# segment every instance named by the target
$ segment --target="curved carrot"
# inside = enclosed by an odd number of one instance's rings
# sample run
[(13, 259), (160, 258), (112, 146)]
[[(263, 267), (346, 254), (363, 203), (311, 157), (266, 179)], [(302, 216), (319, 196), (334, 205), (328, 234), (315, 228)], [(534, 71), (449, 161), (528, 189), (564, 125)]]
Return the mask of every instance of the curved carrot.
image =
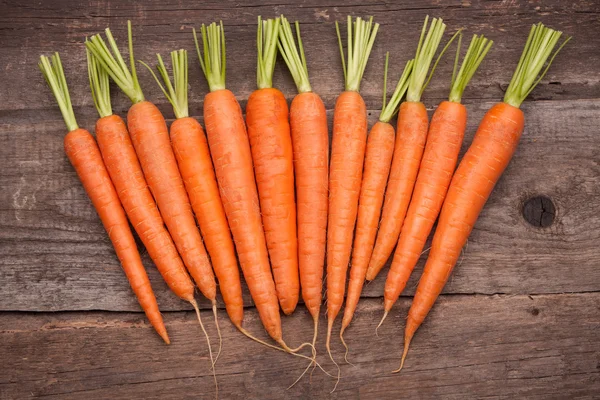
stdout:
[[(389, 122), (398, 110), (398, 106), (407, 89), (409, 76), (412, 70), (413, 59), (408, 62), (392, 96), (388, 105), (385, 88), (387, 81), (388, 53), (386, 57), (384, 79), (383, 107), (378, 121), (371, 129), (368, 137), (363, 172), (363, 179), (360, 191), (358, 211), (348, 290), (340, 334), (340, 338), (344, 346), (343, 333), (350, 324), (360, 297), (378, 226), (385, 189), (389, 174), (394, 149), (395, 133), (393, 126)], [(348, 349), (346, 345), (346, 352), (345, 358), (347, 362)]]
[(400, 107), (398, 118), (395, 149), (383, 207), (380, 225), (376, 240), (367, 271), (366, 279), (370, 281), (374, 279), (385, 264), (398, 240), (400, 232), (410, 201), (426, 141), (429, 122), (426, 107), (420, 100), (423, 91), (427, 85), (425, 81), (431, 62), (440, 42), (446, 26), (441, 19), (434, 18), (429, 28), (429, 33), (425, 36), (428, 24), (428, 18), (426, 16), (415, 58), (413, 70), (410, 79), (406, 100)]
[(265, 236), (278, 299), (283, 313), (290, 315), (295, 309), (299, 296), (299, 279), (296, 228), (296, 212), (292, 147), (292, 141), (290, 131), (288, 105), (283, 93), (272, 86), (272, 75), (277, 53), (277, 45), (280, 23), (279, 18), (262, 21), (259, 15), (257, 44), (258, 50), (257, 77), (258, 89), (251, 94), (246, 105), (246, 120), (259, 198)]
[(112, 183), (95, 140), (87, 130), (78, 127), (72, 108), (68, 89), (59, 54), (55, 53), (52, 57), (52, 62), (45, 56), (40, 57), (40, 68), (58, 103), (69, 132), (64, 139), (64, 148), (67, 155), (96, 210), (108, 234), (125, 273), (138, 300), (153, 327), (166, 343), (170, 342), (158, 305), (142, 262), (126, 216), (116, 191)]
[[(371, 16), (368, 22), (359, 17), (353, 22), (348, 15), (348, 63), (343, 62), (345, 81), (345, 91), (338, 97), (334, 110), (334, 120), (329, 182), (329, 208), (327, 242), (327, 306), (328, 328), (326, 346), (330, 357), (334, 363), (330, 348), (330, 339), (333, 323), (341, 308), (344, 297), (347, 271), (351, 252), (352, 238), (357, 215), (367, 135), (367, 116), (365, 102), (359, 93), (360, 83), (380, 24), (373, 24)], [(336, 21), (336, 26), (342, 59), (345, 60), (339, 26)], [(338, 383), (341, 373), (338, 366)], [(352, 31), (354, 26), (354, 36)]]
[(438, 216), (454, 171), (463, 139), (467, 121), (467, 110), (460, 102), (463, 91), (493, 43), (482, 36), (474, 35), (458, 74), (456, 74), (456, 67), (460, 50), (461, 39), (459, 35), (455, 68), (453, 75), (449, 100), (440, 103), (432, 118), (428, 133), (428, 137), (411, 201), (394, 256), (386, 281), (384, 295), (384, 319), (405, 287), (412, 271), (417, 263), (433, 225)]
[(504, 102), (494, 105), (483, 118), (472, 142), (453, 177), (444, 202), (428, 259), (409, 312), (405, 331), (404, 348), (400, 367), (395, 373), (402, 369), (412, 337), (427, 315), (441, 292), (481, 211), (498, 180), (509, 163), (517, 147), (524, 125), (524, 116), (519, 107), (531, 91), (543, 77), (557, 54), (570, 38), (567, 38), (550, 59), (542, 73), (543, 67), (562, 34), (539, 23), (532, 27), (520, 61), (505, 95)]

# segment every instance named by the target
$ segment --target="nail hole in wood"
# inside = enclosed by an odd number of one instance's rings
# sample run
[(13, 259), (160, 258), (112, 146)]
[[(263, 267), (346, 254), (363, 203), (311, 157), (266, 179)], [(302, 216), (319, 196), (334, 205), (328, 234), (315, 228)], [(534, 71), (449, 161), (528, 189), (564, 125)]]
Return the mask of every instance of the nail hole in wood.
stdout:
[(532, 308), (530, 311), (531, 315), (535, 316), (539, 315), (540, 311), (538, 308)]
[(522, 213), (526, 221), (533, 226), (539, 228), (545, 228), (551, 226), (554, 222), (556, 211), (555, 207), (552, 201), (549, 197), (542, 195), (530, 198), (524, 202)]

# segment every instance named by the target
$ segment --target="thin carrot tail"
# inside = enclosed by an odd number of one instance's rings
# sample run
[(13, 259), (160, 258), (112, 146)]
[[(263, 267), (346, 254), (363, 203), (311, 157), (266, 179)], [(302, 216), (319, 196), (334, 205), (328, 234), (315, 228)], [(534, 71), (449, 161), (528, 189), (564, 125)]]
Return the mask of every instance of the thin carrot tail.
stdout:
[(211, 368), (214, 380), (215, 386), (215, 398), (218, 398), (218, 384), (215, 370), (214, 365), (215, 364), (213, 356), (212, 351), (210, 340), (208, 335), (202, 322), (200, 313), (197, 302), (193, 298), (190, 302), (194, 308), (197, 316), (198, 321), (207, 341), (208, 348), (211, 361)]
[(348, 358), (349, 348), (343, 337), (344, 332), (347, 326), (342, 326), (341, 330), (340, 331), (340, 339), (342, 343), (345, 348), (345, 352), (344, 359), (346, 363), (350, 365), (355, 366), (355, 365), (350, 362), (349, 362)]
[(341, 371), (339, 366), (332, 356), (330, 344), (332, 329), (334, 320), (330, 318), (328, 322), (328, 328), (326, 342), (326, 348), (329, 356), (331, 360), (335, 365), (337, 369), (338, 373), (337, 374), (337, 379), (335, 384), (334, 387), (330, 393), (333, 393), (336, 389), (341, 377)]
[(404, 343), (404, 347), (400, 365), (400, 367), (392, 372), (393, 373), (399, 373), (402, 369), (404, 365), (405, 359), (406, 358), (413, 335), (408, 333), (405, 334)]
[(222, 337), (221, 333), (217, 316), (217, 309), (216, 300), (213, 300), (212, 307), (215, 323), (219, 339), (219, 345), (218, 352), (214, 360), (212, 368), (214, 369), (214, 367), (218, 360), (220, 356), (222, 348)]
[(318, 313), (313, 317), (314, 325), (314, 331), (312, 345), (312, 353), (313, 359), (298, 378), (285, 390), (287, 390), (291, 389), (295, 384), (299, 382), (308, 371), (315, 363), (316, 359), (316, 346), (315, 348), (316, 343), (318, 328)]
[(378, 332), (379, 327), (380, 327), (386, 318), (389, 312), (389, 311), (386, 310), (381, 320), (377, 326), (375, 332), (377, 337), (379, 337)]

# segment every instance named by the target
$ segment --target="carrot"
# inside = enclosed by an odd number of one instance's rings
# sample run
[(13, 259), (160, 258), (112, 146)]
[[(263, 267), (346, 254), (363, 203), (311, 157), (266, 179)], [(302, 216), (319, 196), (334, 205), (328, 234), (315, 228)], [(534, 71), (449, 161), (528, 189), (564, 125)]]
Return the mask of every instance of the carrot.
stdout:
[(168, 345), (170, 342), (157, 302), (142, 262), (126, 216), (116, 191), (112, 183), (95, 140), (87, 130), (79, 128), (74, 114), (64, 72), (59, 54), (55, 53), (51, 59), (41, 55), (39, 66), (47, 82), (55, 97), (69, 132), (64, 139), (64, 147), (68, 158), (75, 169), (107, 232), (131, 286), (141, 306), (155, 330)]
[(282, 14), (278, 48), (294, 80), (299, 94), (294, 97), (290, 107), (290, 121), (294, 166), (297, 202), (297, 219), (298, 265), (303, 300), (313, 319), (314, 331), (312, 345), (316, 344), (322, 296), (323, 273), (325, 257), (328, 199), (328, 170), (329, 142), (327, 118), (324, 104), (319, 95), (313, 92), (310, 84), (301, 36), (299, 22), (295, 23), (298, 46), (296, 46), (291, 26), (287, 19)]
[(290, 315), (295, 309), (299, 296), (298, 256), (296, 230), (296, 209), (294, 189), (294, 177), (291, 135), (290, 131), (288, 105), (283, 93), (272, 86), (272, 77), (277, 54), (277, 44), (279, 36), (280, 18), (262, 21), (259, 15), (257, 34), (258, 59), (257, 66), (257, 89), (249, 97), (246, 108), (246, 120), (259, 198), (265, 237), (274, 279), (276, 292), (281, 308), (285, 314)]
[(225, 88), (225, 38), (222, 22), (218, 25), (213, 22), (208, 27), (202, 25), (203, 52), (201, 52), (195, 29), (194, 38), (201, 67), (210, 89), (204, 100), (204, 115), (208, 142), (225, 211), (236, 247), (241, 268), (263, 325), (269, 334), (282, 348), (274, 346), (255, 337), (240, 325), (236, 326), (239, 331), (251, 339), (271, 348), (288, 352), (300, 357), (312, 360), (312, 358), (295, 353), (306, 345), (313, 346), (309, 343), (303, 344), (295, 349), (289, 348), (283, 339), (278, 301), (270, 268), (265, 237), (262, 225), (249, 141), (241, 109), (233, 93)]
[[(373, 26), (372, 17), (367, 22), (359, 17), (353, 22), (349, 15), (347, 19), (348, 61), (346, 65), (338, 22), (336, 28), (340, 49), (345, 80), (345, 91), (338, 97), (334, 110), (334, 121), (329, 183), (329, 208), (327, 242), (327, 306), (328, 328), (326, 346), (331, 360), (336, 364), (331, 353), (330, 340), (333, 323), (341, 308), (344, 297), (346, 278), (352, 243), (352, 239), (357, 213), (367, 135), (367, 115), (364, 101), (359, 93), (360, 84), (379, 26), (376, 22)], [(338, 379), (334, 391), (341, 375), (338, 366)]]
[(345, 359), (347, 363), (348, 348), (343, 340), (343, 334), (351, 321), (360, 297), (377, 230), (385, 189), (393, 156), (395, 133), (394, 128), (389, 122), (397, 112), (399, 104), (407, 89), (410, 75), (412, 71), (413, 60), (409, 61), (406, 65), (389, 103), (386, 105), (387, 98), (386, 92), (389, 52), (386, 56), (384, 76), (383, 105), (378, 122), (372, 127), (368, 137), (363, 172), (363, 180), (361, 185), (356, 228), (346, 303), (340, 333), (340, 338), (346, 349)]
[(458, 42), (449, 100), (440, 103), (432, 118), (428, 133), (428, 137), (411, 201), (385, 285), (384, 298), (384, 320), (406, 285), (412, 271), (417, 263), (433, 225), (438, 216), (455, 168), (465, 131), (467, 119), (467, 110), (461, 103), (461, 98), (465, 88), (489, 50), (493, 43), (483, 36), (474, 35), (458, 73), (457, 68), (462, 36), (461, 34)]
[[(197, 226), (192, 211), (170, 142), (164, 117), (155, 105), (144, 99), (144, 95), (138, 82), (135, 66), (131, 25), (128, 20), (128, 37), (130, 64), (128, 69), (119, 51), (110, 29), (104, 30), (112, 50), (110, 51), (100, 34), (92, 36), (86, 45), (109, 75), (133, 103), (128, 112), (127, 123), (133, 144), (149, 187), (155, 199), (163, 219), (187, 269), (202, 293), (212, 302), (213, 312), (216, 308), (216, 285), (213, 272)], [(209, 338), (202, 323), (196, 301), (192, 298), (190, 302), (194, 306), (199, 322), (207, 340), (212, 366), (214, 363)], [(216, 375), (213, 367), (213, 374), (217, 394), (218, 390)]]
[(441, 19), (434, 18), (428, 30), (428, 15), (424, 22), (408, 87), (406, 101), (402, 103), (399, 111), (394, 154), (384, 201), (379, 230), (366, 274), (366, 279), (370, 281), (374, 279), (387, 261), (398, 239), (411, 196), (425, 145), (429, 121), (425, 105), (420, 101), (422, 93), (427, 85), (425, 81), (430, 66), (446, 27)]
[(404, 349), (400, 367), (395, 373), (402, 369), (413, 335), (426, 317), (443, 288), (480, 213), (496, 183), (509, 163), (516, 149), (524, 127), (524, 114), (519, 108), (521, 104), (543, 77), (557, 54), (570, 38), (566, 39), (554, 53), (543, 70), (545, 64), (562, 34), (539, 23), (531, 28), (528, 39), (517, 67), (504, 97), (504, 101), (495, 105), (486, 113), (479, 126), (472, 143), (459, 165), (453, 177), (444, 202), (430, 252), (412, 304), (408, 314), (404, 338)]

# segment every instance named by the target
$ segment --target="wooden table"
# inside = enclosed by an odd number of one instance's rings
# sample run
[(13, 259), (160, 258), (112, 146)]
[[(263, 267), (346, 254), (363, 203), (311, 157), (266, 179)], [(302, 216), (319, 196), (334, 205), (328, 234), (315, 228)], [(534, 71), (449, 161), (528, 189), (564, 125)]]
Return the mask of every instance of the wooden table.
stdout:
[[(156, 54), (182, 47), (193, 51), (192, 28), (221, 18), (225, 24), (228, 48), (228, 83), (243, 105), (255, 86), (255, 32), (257, 15), (268, 17), (282, 13), (301, 22), (313, 88), (322, 95), (329, 110), (343, 87), (334, 23), (348, 15), (373, 15), (382, 26), (361, 88), (374, 122), (380, 105), (384, 53), (391, 51), (390, 81), (394, 81), (415, 48), (424, 15), (444, 17), (450, 33), (463, 26), (468, 34), (485, 33), (496, 43), (463, 96), (470, 114), (466, 148), (483, 113), (503, 96), (531, 24), (540, 21), (575, 36), (523, 107), (528, 122), (517, 153), (493, 193), (470, 238), (464, 256), (430, 316), (416, 336), (405, 368), (400, 375), (389, 374), (399, 363), (404, 320), (423, 262), (419, 264), (406, 292), (376, 337), (373, 330), (380, 317), (385, 272), (366, 288), (347, 338), (352, 365), (342, 364), (342, 379), (336, 393), (330, 394), (334, 381), (318, 371), (286, 392), (307, 362), (263, 347), (242, 337), (220, 313), (225, 346), (217, 368), (221, 399), (337, 398), (346, 399), (450, 398), (591, 398), (600, 394), (600, 94), (600, 3), (592, 1), (372, 1), (252, 1), (208, 0), (200, 2), (165, 0), (142, 2), (57, 0), (53, 1), (0, 1), (0, 277), (0, 399), (43, 398), (82, 399), (213, 398), (214, 392), (204, 339), (188, 306), (169, 292), (146, 254), (144, 259), (173, 343), (165, 346), (142, 315), (98, 218), (62, 149), (65, 126), (36, 65), (39, 55), (61, 52), (80, 125), (92, 129), (96, 116), (88, 89), (83, 39), (109, 26), (124, 46), (126, 19), (133, 20), (137, 58), (154, 64)], [(311, 338), (311, 321), (303, 305), (290, 318), (283, 318), (284, 336), (294, 345)], [(430, 111), (448, 93), (452, 56), (444, 59), (423, 98)], [(208, 91), (194, 54), (190, 52), (191, 111), (200, 118), (202, 97)], [(145, 94), (170, 118), (173, 112), (146, 70), (139, 70)], [(245, 327), (266, 337), (246, 290)], [(296, 90), (281, 61), (273, 79), (290, 99)], [(114, 112), (125, 116), (129, 101), (114, 90)], [(324, 352), (324, 335), (318, 341), (319, 359), (327, 370), (334, 371)], [(334, 356), (342, 362), (344, 348), (334, 339)]]

